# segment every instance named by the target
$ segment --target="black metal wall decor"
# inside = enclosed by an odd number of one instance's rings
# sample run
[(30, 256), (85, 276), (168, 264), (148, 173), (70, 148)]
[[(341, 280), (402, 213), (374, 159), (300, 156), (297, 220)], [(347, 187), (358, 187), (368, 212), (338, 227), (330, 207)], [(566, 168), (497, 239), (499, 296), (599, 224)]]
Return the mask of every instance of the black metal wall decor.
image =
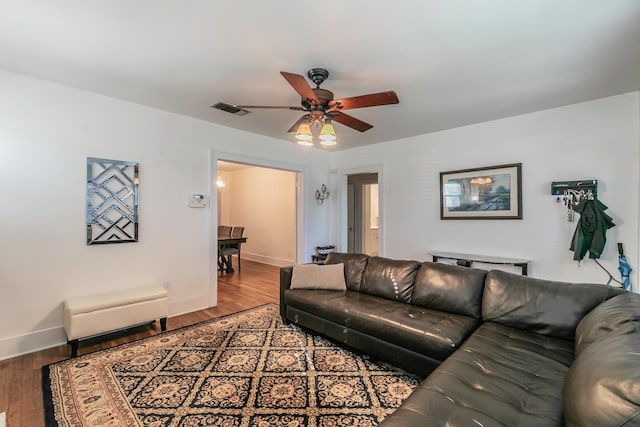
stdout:
[(115, 243), (138, 242), (138, 198), (139, 166), (137, 162), (131, 162), (88, 157), (87, 162), (87, 245)]

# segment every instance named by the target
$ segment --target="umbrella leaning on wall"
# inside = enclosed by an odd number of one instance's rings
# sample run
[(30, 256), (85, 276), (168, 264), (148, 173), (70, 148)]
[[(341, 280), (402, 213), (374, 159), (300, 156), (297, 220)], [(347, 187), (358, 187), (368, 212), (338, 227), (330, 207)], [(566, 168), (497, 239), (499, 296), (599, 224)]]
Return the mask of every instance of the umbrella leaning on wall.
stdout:
[(630, 290), (630, 274), (633, 270), (627, 261), (626, 257), (625, 257), (622, 243), (618, 243), (619, 260), (619, 264), (618, 269), (621, 275), (622, 284), (625, 290)]

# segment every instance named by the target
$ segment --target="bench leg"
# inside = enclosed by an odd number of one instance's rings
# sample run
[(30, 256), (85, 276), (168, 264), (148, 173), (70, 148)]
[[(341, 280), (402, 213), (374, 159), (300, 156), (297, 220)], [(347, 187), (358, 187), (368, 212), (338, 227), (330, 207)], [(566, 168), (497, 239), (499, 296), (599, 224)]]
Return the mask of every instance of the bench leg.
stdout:
[(71, 347), (71, 358), (73, 358), (77, 357), (78, 349), (78, 339), (75, 339), (68, 342), (68, 343)]
[(160, 319), (161, 331), (166, 331), (166, 326), (167, 318), (165, 317)]

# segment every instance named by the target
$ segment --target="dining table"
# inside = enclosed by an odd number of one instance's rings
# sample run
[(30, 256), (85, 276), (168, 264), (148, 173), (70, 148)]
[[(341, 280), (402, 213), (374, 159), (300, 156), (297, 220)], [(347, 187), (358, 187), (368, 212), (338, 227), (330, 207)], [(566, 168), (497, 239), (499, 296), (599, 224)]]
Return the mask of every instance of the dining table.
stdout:
[(230, 273), (235, 271), (233, 267), (232, 256), (230, 255), (227, 256), (221, 255), (222, 249), (227, 246), (240, 245), (248, 240), (246, 237), (233, 237), (229, 235), (218, 235), (218, 271)]

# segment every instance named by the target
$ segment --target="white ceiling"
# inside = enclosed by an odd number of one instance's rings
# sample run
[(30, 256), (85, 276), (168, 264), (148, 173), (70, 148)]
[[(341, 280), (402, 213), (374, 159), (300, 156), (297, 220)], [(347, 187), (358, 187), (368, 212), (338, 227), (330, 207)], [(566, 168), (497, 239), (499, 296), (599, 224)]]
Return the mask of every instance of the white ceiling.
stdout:
[(341, 98), (395, 89), (401, 102), (397, 105), (350, 110), (349, 114), (375, 126), (363, 134), (336, 123), (339, 149), (351, 148), (638, 90), (640, 86), (640, 0), (378, 0), (374, 2), (330, 0), (315, 3), (290, 0), (250, 1), (172, 0), (0, 0), (0, 68), (294, 143), (293, 134), (285, 132), (303, 113), (289, 110), (255, 110), (243, 117), (210, 108), (210, 104), (299, 105), (300, 98), (278, 72), (285, 71), (306, 76), (307, 69), (324, 66), (331, 74), (322, 86)]

